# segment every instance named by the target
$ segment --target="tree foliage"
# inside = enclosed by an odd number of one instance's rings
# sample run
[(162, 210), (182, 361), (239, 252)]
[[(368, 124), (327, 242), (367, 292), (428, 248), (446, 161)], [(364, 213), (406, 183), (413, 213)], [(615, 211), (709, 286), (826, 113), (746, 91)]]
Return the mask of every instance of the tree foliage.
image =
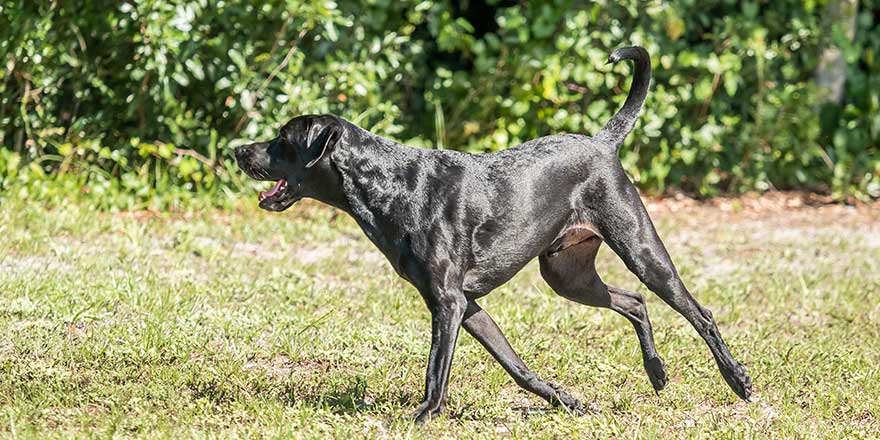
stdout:
[[(800, 188), (876, 197), (880, 194), (880, 64), (879, 2), (860, 1), (853, 42), (842, 28), (823, 21), (824, 1), (639, 1), (585, 3), (566, 0), (519, 2), (498, 0), (457, 2), (407, 0), (393, 1), (100, 0), (77, 2), (4, 0), (0, 14), (0, 145), (0, 185), (36, 196), (49, 192), (105, 195), (106, 204), (123, 207), (174, 203), (193, 194), (220, 193), (243, 186), (230, 159), (231, 146), (271, 137), (280, 124), (301, 113), (335, 112), (374, 132), (422, 147), (444, 147), (476, 152), (499, 150), (538, 136), (559, 132), (595, 133), (624, 100), (629, 80), (628, 66), (603, 67), (608, 52), (621, 45), (642, 44), (651, 53), (656, 75), (643, 116), (621, 152), (625, 167), (643, 189), (659, 192), (672, 187), (703, 195), (750, 190)], [(823, 104), (814, 76), (822, 49), (830, 43), (841, 48), (848, 66), (843, 102)]]

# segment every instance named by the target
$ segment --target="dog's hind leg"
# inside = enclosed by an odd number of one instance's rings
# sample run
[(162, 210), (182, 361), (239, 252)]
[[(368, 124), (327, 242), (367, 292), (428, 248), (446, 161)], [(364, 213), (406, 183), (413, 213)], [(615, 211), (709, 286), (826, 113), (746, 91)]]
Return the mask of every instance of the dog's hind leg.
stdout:
[(562, 405), (578, 415), (584, 414), (583, 406), (578, 400), (556, 386), (537, 377), (525, 364), (515, 352), (491, 316), (474, 302), (470, 300), (465, 316), (463, 325), (467, 332), (480, 342), (511, 376), (520, 387), (537, 395), (555, 406)]
[(595, 269), (595, 257), (601, 242), (597, 236), (550, 255), (543, 255), (539, 258), (541, 274), (556, 293), (575, 302), (586, 305), (612, 309), (629, 320), (635, 329), (639, 341), (643, 359), (643, 363), (650, 381), (656, 391), (660, 391), (666, 385), (667, 379), (664, 363), (655, 350), (652, 328), (643, 297), (639, 294), (607, 285), (602, 281)]
[(711, 312), (700, 305), (686, 288), (676, 270), (668, 253), (658, 235), (635, 189), (620, 169), (614, 196), (607, 196), (608, 204), (601, 209), (602, 214), (595, 216), (595, 223), (607, 243), (626, 265), (647, 287), (688, 320), (708, 345), (723, 377), (735, 393), (743, 399), (748, 401), (752, 391), (751, 381), (745, 369), (731, 354), (721, 336)]

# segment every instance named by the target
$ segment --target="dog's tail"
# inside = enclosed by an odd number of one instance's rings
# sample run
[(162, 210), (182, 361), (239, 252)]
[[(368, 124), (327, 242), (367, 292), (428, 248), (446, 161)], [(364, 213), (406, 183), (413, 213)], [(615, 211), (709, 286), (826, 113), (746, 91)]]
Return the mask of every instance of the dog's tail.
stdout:
[(601, 131), (596, 135), (597, 139), (608, 145), (613, 145), (618, 151), (626, 137), (632, 130), (645, 100), (650, 85), (652, 73), (650, 58), (647, 52), (644, 48), (636, 46), (620, 48), (616, 50), (609, 56), (608, 63), (615, 63), (619, 61), (629, 59), (634, 61), (634, 75), (631, 88), (623, 107), (609, 120)]

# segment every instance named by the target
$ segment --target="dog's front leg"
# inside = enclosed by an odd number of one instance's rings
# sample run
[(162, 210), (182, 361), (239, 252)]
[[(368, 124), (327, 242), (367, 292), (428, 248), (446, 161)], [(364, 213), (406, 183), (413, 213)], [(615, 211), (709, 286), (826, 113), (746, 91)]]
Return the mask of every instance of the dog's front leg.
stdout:
[(444, 410), (450, 367), (457, 338), (467, 306), (467, 299), (460, 290), (454, 291), (446, 290), (440, 291), (435, 290), (424, 296), (432, 314), (432, 339), (427, 368), (424, 400), (412, 415), (416, 423), (420, 424), (440, 414)]

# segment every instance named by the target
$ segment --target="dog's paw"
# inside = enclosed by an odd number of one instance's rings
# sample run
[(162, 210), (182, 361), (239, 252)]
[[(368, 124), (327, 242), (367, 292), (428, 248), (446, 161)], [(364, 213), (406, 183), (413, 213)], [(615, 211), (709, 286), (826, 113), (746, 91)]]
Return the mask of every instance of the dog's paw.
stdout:
[(662, 390), (667, 384), (667, 376), (663, 360), (659, 357), (644, 360), (644, 366), (650, 381), (655, 391), (658, 392)]
[(732, 370), (724, 371), (723, 377), (732, 389), (739, 397), (749, 403), (752, 392), (752, 382), (745, 367), (737, 363)]
[(410, 416), (416, 425), (422, 425), (441, 414), (445, 408), (445, 406), (442, 402), (438, 404), (438, 403), (428, 401), (424, 401), (419, 406)]
[(562, 406), (564, 407), (573, 414), (577, 416), (582, 416), (586, 414), (586, 410), (583, 404), (576, 398), (557, 386), (549, 382), (550, 387), (554, 390), (554, 397), (551, 403), (554, 407)]

